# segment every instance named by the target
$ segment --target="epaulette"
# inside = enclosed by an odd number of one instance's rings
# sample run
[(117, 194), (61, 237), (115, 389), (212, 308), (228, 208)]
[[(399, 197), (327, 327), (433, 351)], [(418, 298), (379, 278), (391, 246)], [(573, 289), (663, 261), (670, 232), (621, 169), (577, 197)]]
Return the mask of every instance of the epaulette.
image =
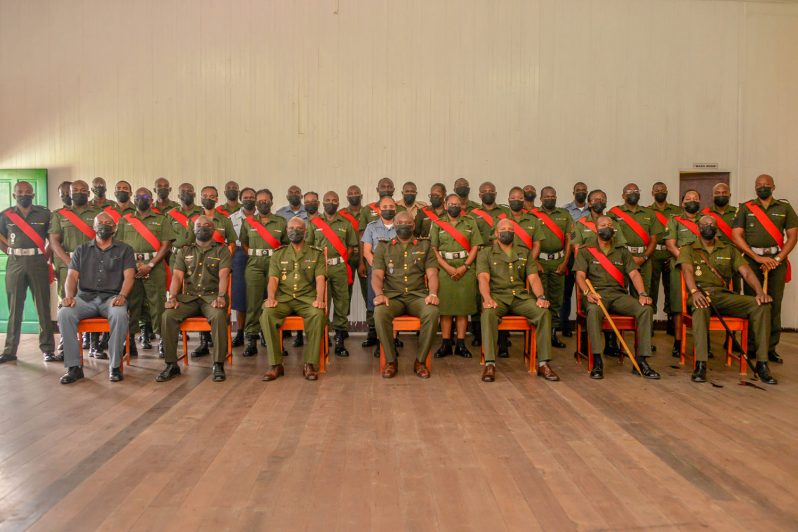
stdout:
[(790, 204), (789, 200), (785, 199), (779, 199), (776, 201), (782, 202), (788, 204)]
[(323, 253), (323, 248), (314, 245), (310, 245), (309, 247), (321, 253)]

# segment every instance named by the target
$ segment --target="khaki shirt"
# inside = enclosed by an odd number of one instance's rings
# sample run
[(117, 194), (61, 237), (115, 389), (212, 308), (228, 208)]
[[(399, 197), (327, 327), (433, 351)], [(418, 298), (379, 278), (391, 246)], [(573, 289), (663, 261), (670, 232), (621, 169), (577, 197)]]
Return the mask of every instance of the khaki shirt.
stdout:
[[(709, 248), (699, 238), (690, 245), (686, 245), (681, 249), (677, 264), (691, 264), (694, 268), (694, 276), (697, 284), (703, 288), (711, 287), (728, 289), (730, 281), (734, 274), (738, 272), (741, 266), (747, 264), (744, 258), (737, 248), (725, 242), (719, 238), (715, 238), (715, 245)], [(721, 281), (707, 264), (707, 259), (723, 278)]]
[[(625, 204), (620, 204), (617, 208), (637, 221), (644, 230), (650, 237), (659, 239), (665, 231), (665, 228), (658, 219), (654, 211), (649, 208), (638, 206), (634, 211)], [(630, 225), (629, 225), (619, 216), (609, 211), (606, 213), (616, 222), (616, 226), (623, 233), (627, 245), (631, 247), (645, 247), (645, 242)], [(640, 255), (643, 253), (637, 253), (634, 255)]]
[(491, 246), (487, 246), (480, 251), (477, 258), (477, 274), (486, 273), (490, 275), (490, 288), (491, 296), (495, 301), (510, 305), (513, 298), (528, 299), (532, 297), (526, 286), (526, 281), (529, 275), (537, 274), (539, 270), (536, 263), (532, 258), (531, 251), (526, 246), (517, 243), (513, 244), (509, 255), (503, 250), (498, 242), (494, 242)]
[(401, 199), (395, 203), (397, 203), (397, 208), (402, 207), (415, 219), (419, 211), (423, 208), (429, 205), (425, 202), (416, 200), (411, 207), (407, 207), (406, 203), (405, 203), (404, 199)]
[[(745, 239), (749, 246), (764, 248), (776, 246), (777, 244), (764, 227), (745, 204), (741, 204), (733, 223), (733, 228), (744, 228)], [(761, 201), (757, 198), (752, 202), (759, 206), (782, 233), (787, 229), (798, 227), (798, 218), (792, 206), (786, 200), (772, 200), (766, 210)]]
[(316, 277), (325, 275), (326, 265), (321, 251), (305, 243), (300, 251), (296, 251), (293, 245), (285, 246), (276, 251), (269, 264), (269, 277), (275, 277), (279, 280), (276, 295), (277, 302), (287, 302), (295, 299), (310, 304), (314, 301), (317, 295), (316, 288)]
[(174, 264), (174, 269), (184, 272), (183, 288), (182, 293), (177, 296), (178, 302), (187, 302), (201, 299), (208, 303), (214, 302), (219, 293), (220, 270), (231, 269), (232, 263), (232, 258), (228, 248), (211, 240), (211, 245), (204, 249), (195, 242), (184, 246), (177, 253)]
[(614, 241), (609, 253), (604, 253), (600, 246), (590, 246), (580, 247), (573, 267), (574, 271), (581, 271), (586, 273), (587, 277), (600, 294), (606, 291), (626, 293), (626, 289), (619, 284), (616, 280), (592, 254), (587, 247), (594, 247), (606, 255), (609, 260), (623, 273), (625, 278), (633, 271), (639, 269), (625, 245)]
[[(573, 233), (573, 222), (570, 213), (565, 208), (556, 208), (550, 211), (541, 208), (538, 212), (548, 216), (562, 231), (564, 236)], [(546, 253), (553, 253), (564, 250), (563, 243), (555, 233), (541, 220), (540, 222), (540, 229), (543, 236), (541, 243), (541, 252)]]
[(374, 254), (373, 269), (384, 271), (383, 294), (389, 298), (405, 295), (412, 295), (425, 298), (429, 293), (425, 283), (426, 270), (439, 267), (432, 251), (429, 240), (421, 239), (412, 239), (405, 243), (397, 239), (393, 239), (389, 241), (383, 241), (378, 244)]
[(10, 220), (5, 214), (9, 212), (14, 212), (26, 221), (37, 234), (46, 242), (52, 216), (51, 212), (47, 208), (33, 204), (26, 218), (16, 205), (0, 213), (0, 233), (6, 240), (9, 248), (19, 249), (32, 248), (38, 248), (38, 246), (26, 235), (21, 228)]
[[(131, 216), (140, 220), (160, 242), (175, 240), (177, 236), (174, 232), (171, 225), (164, 215), (149, 210), (143, 214), (136, 212)], [(131, 246), (136, 253), (153, 253), (157, 251), (148, 241), (144, 236), (123, 217), (119, 221), (116, 238), (121, 241)]]
[[(58, 234), (61, 238), (61, 244), (65, 252), (70, 253), (74, 252), (80, 245), (92, 239), (86, 235), (62, 214), (60, 209), (53, 212), (51, 216), (48, 234)], [(73, 211), (89, 227), (93, 229), (94, 218), (100, 211), (90, 206), (79, 209), (76, 206), (63, 208)], [(63, 263), (54, 255), (59, 264)], [(64, 263), (63, 266), (69, 266)]]
[[(351, 223), (336, 213), (331, 221), (324, 216), (320, 216), (321, 220), (327, 224), (339, 238), (341, 242), (347, 249), (358, 246), (358, 237)], [(310, 220), (307, 224), (306, 239), (307, 243), (321, 249), (327, 249), (327, 259), (338, 258), (340, 255), (333, 244), (328, 240), (322, 229), (318, 227)]]

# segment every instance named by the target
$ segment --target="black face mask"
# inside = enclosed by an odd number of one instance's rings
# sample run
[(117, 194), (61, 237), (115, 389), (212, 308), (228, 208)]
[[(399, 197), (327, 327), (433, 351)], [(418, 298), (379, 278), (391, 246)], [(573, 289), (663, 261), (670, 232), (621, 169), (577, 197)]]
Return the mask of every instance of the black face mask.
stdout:
[(216, 200), (215, 200), (208, 198), (204, 198), (200, 201), (204, 209), (208, 210), (212, 210), (215, 208), (216, 204)]
[(709, 225), (702, 225), (699, 229), (702, 238), (706, 240), (711, 240), (715, 238), (717, 230), (715, 226)]
[(447, 212), (451, 217), (456, 218), (460, 216), (462, 208), (459, 206), (448, 206), (447, 208)]
[(614, 232), (613, 228), (605, 227), (598, 230), (597, 233), (599, 237), (600, 238), (605, 241), (609, 240), (613, 237), (614, 233)]
[(605, 210), (606, 206), (607, 205), (603, 202), (599, 201), (593, 203), (590, 207), (593, 212), (597, 214), (601, 213)]
[(416, 194), (404, 194), (403, 197), (404, 202), (408, 205), (412, 205), (415, 201), (416, 197)]
[(684, 208), (686, 212), (690, 214), (694, 214), (698, 212), (700, 209), (700, 203), (696, 201), (689, 201), (684, 204)]
[(394, 191), (395, 190), (380, 190), (382, 191), (378, 191), (378, 195), (380, 198), (387, 197), (393, 197)]
[(185, 205), (189, 206), (194, 204), (195, 194), (193, 193), (184, 192), (179, 195), (179, 200)]
[(115, 193), (115, 197), (119, 203), (127, 203), (130, 199), (130, 193), (126, 191), (116, 191)]
[(317, 213), (319, 208), (319, 204), (317, 203), (309, 203), (304, 205), (305, 210), (309, 215), (313, 215)]
[(537, 196), (536, 197), (536, 192), (524, 192), (524, 199), (529, 202), (531, 202), (535, 200)]
[(496, 198), (496, 194), (494, 193), (484, 193), (482, 197), (483, 204), (487, 205), (491, 205), (495, 203)]
[(464, 198), (468, 196), (470, 192), (470, 187), (466, 186), (455, 187), (455, 193), (462, 198)]
[(396, 211), (392, 209), (388, 210), (384, 209), (380, 211), (381, 217), (386, 220), (393, 220), (396, 214)]
[(659, 192), (659, 193), (654, 194), (654, 198), (657, 203), (663, 203), (666, 201), (667, 197), (667, 193), (663, 192)]
[(551, 210), (555, 208), (556, 206), (556, 199), (547, 199), (542, 201), (542, 206), (547, 210)]
[(523, 200), (510, 200), (509, 202), (509, 206), (512, 211), (517, 212), (521, 211), (523, 208)]
[(114, 227), (106, 224), (101, 224), (96, 230), (96, 235), (102, 240), (107, 240), (112, 237), (115, 231)]
[(170, 192), (169, 188), (156, 188), (156, 193), (159, 199), (163, 201), (167, 200)]
[(332, 203), (325, 203), (324, 205), (324, 209), (326, 214), (331, 216), (335, 214), (337, 214), (336, 213), (338, 209), (338, 204)]
[(26, 208), (31, 206), (33, 201), (33, 196), (31, 195), (18, 195), (20, 196), (16, 196), (16, 200), (19, 206), (25, 208)]
[(358, 206), (360, 205), (362, 200), (362, 196), (348, 196), (347, 198), (349, 205), (354, 206)]
[(97, 186), (92, 188), (92, 191), (96, 197), (104, 198), (107, 190), (105, 186)]
[(715, 205), (719, 207), (724, 207), (728, 205), (730, 200), (730, 196), (716, 196), (713, 200)]
[(498, 233), (498, 238), (501, 244), (508, 245), (512, 243), (514, 239), (514, 232), (510, 231), (503, 231)]
[(270, 213), (271, 205), (273, 205), (269, 202), (258, 202), (256, 206), (258, 211), (261, 215), (266, 215)]
[(413, 227), (409, 225), (403, 224), (401, 225), (396, 225), (395, 230), (398, 237), (405, 240), (410, 238), (412, 234)]
[(765, 200), (771, 197), (772, 193), (772, 189), (769, 187), (760, 187), (755, 189), (757, 195), (761, 200)]
[(242, 205), (245, 210), (250, 212), (254, 210), (255, 208), (255, 200), (253, 199), (247, 199), (242, 201)]
[(575, 201), (578, 203), (584, 203), (587, 197), (587, 193), (585, 192), (576, 192), (574, 195)]
[(201, 227), (194, 230), (195, 237), (198, 242), (207, 242), (211, 240), (213, 233), (213, 229), (209, 227)]
[(289, 241), (294, 244), (300, 244), (304, 239), (305, 235), (304, 230), (295, 229), (287, 230), (287, 236)]
[(301, 201), (301, 197), (298, 195), (289, 195), (288, 194), (287, 199), (290, 205), (296, 208), (300, 205)]
[(626, 200), (629, 205), (633, 205), (633, 206), (638, 204), (640, 199), (640, 194), (638, 193), (630, 193), (629, 195), (628, 193)]
[(225, 194), (226, 198), (230, 201), (237, 201), (239, 197), (239, 190), (230, 189), (229, 190), (225, 190)]
[(65, 196), (61, 196), (62, 203), (67, 206), (71, 206), (73, 203), (72, 197), (71, 197), (67, 195)]
[(435, 209), (437, 209), (441, 207), (443, 203), (443, 197), (439, 196), (430, 196), (430, 202), (431, 206)]
[(151, 204), (151, 199), (147, 197), (137, 197), (134, 202), (136, 207), (139, 211), (145, 211), (149, 209)]
[(73, 202), (75, 206), (81, 207), (85, 206), (88, 202), (88, 194), (80, 192), (81, 193), (74, 193), (71, 198), (69, 204), (73, 204)]

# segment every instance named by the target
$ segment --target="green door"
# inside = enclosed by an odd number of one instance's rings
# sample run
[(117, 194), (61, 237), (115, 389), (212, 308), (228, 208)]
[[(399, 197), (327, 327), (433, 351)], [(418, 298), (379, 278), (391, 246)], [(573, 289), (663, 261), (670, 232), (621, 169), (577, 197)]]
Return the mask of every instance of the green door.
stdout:
[[(0, 209), (4, 210), (14, 204), (12, 195), (14, 185), (20, 181), (27, 181), (34, 187), (34, 204), (48, 206), (47, 169), (24, 169), (6, 170), (0, 169)], [(4, 334), (7, 330), (9, 314), (8, 301), (5, 284), (7, 261), (7, 256), (0, 252), (0, 329)], [(40, 329), (37, 315), (33, 301), (29, 294), (25, 304), (22, 326), (22, 333), (38, 333)]]

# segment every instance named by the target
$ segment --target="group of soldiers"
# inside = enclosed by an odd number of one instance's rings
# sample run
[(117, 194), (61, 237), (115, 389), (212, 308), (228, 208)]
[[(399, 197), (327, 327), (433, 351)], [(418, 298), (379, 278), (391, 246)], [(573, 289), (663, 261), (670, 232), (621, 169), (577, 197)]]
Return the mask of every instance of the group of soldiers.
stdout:
[[(571, 298), (575, 285), (586, 317), (588, 342), (594, 360), (590, 377), (603, 378), (603, 357), (621, 354), (614, 334), (602, 333), (603, 305), (611, 315), (635, 316), (637, 332), (636, 366), (644, 377), (658, 380), (659, 374), (648, 364), (659, 285), (663, 284), (669, 333), (674, 335), (673, 355), (681, 353), (682, 276), (693, 318), (696, 358), (692, 381), (704, 383), (709, 355), (708, 330), (711, 304), (724, 315), (749, 318), (748, 356), (756, 359), (756, 375), (765, 383), (775, 384), (767, 362), (782, 362), (778, 352), (784, 284), (789, 281), (789, 256), (798, 235), (798, 218), (788, 201), (773, 198), (774, 178), (763, 174), (755, 180), (756, 198), (733, 207), (727, 183), (715, 185), (711, 206), (702, 210), (698, 191), (686, 191), (679, 206), (668, 202), (668, 187), (659, 181), (651, 187), (652, 203), (645, 207), (637, 184), (631, 182), (620, 191), (621, 204), (607, 210), (607, 193), (580, 182), (573, 187), (573, 200), (560, 208), (555, 187), (542, 187), (539, 200), (534, 186), (510, 188), (506, 204), (499, 204), (495, 184), (482, 182), (474, 202), (468, 180), (458, 179), (451, 194), (443, 183), (435, 183), (423, 203), (413, 182), (403, 184), (399, 201), (391, 178), (379, 179), (376, 200), (368, 204), (356, 184), (347, 188), (345, 207), (336, 192), (304, 192), (294, 184), (287, 189), (287, 205), (274, 211), (272, 191), (225, 183), (222, 202), (215, 186), (202, 187), (198, 204), (193, 184), (181, 183), (174, 202), (169, 181), (159, 177), (151, 190), (118, 180), (111, 201), (104, 178), (60, 184), (63, 206), (53, 212), (35, 205), (32, 185), (21, 181), (14, 188), (15, 205), (0, 214), (0, 246), (9, 256), (6, 278), (10, 315), (6, 343), (0, 363), (16, 360), (24, 300), (30, 286), (41, 326), (39, 345), (46, 362), (64, 360), (63, 347), (56, 349), (49, 312), (50, 282), (56, 278), (65, 318), (74, 303), (79, 275), (74, 256), (81, 246), (114, 241), (132, 248), (131, 281), (123, 284), (113, 304), (127, 308), (131, 355), (138, 356), (137, 343), (146, 350), (160, 334), (158, 350), (167, 365), (155, 380), (166, 381), (180, 374), (177, 358), (179, 324), (188, 317), (204, 315), (211, 326), (191, 356), (213, 355), (213, 380), (224, 380), (229, 305), (237, 326), (233, 346), (245, 346), (243, 356), (257, 356), (259, 344), (266, 346), (270, 368), (263, 377), (267, 382), (283, 375), (280, 327), (287, 315), (301, 315), (306, 335), (298, 332), (293, 345), (305, 345), (303, 376), (316, 381), (322, 342), (332, 342), (335, 354), (346, 358), (350, 308), (356, 281), (367, 309), (368, 332), (362, 347), (384, 348), (386, 363), (381, 375), (387, 379), (397, 375), (396, 349), (403, 344), (391, 327), (395, 316), (414, 315), (422, 321), (414, 372), (423, 379), (430, 376), (426, 363), (439, 328), (443, 339), (434, 356), (473, 356), (465, 342), (470, 321), (473, 346), (483, 346), (485, 362), (481, 380), (494, 381), (497, 357), (509, 357), (509, 335), (497, 330), (504, 315), (524, 316), (536, 329), (537, 375), (552, 382), (560, 379), (550, 364), (552, 349), (566, 347), (556, 334), (571, 336)], [(110, 336), (97, 334), (82, 341), (92, 357), (106, 358)], [(62, 382), (75, 382), (83, 373), (70, 364)], [(332, 341), (323, 333), (331, 327)]]

